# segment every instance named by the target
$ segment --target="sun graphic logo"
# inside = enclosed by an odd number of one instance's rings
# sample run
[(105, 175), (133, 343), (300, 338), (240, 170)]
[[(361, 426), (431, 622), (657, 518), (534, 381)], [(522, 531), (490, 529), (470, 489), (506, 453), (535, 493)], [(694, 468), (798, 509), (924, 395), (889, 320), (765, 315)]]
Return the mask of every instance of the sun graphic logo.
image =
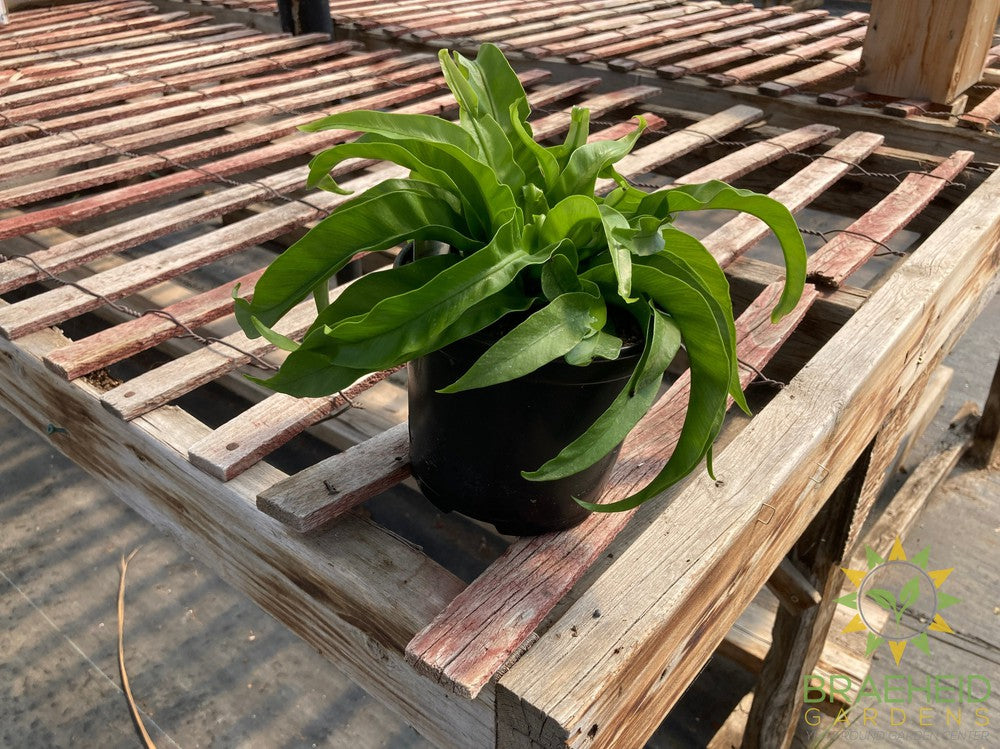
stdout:
[(867, 570), (842, 569), (858, 590), (839, 598), (837, 602), (858, 611), (843, 632), (867, 632), (866, 657), (870, 657), (882, 643), (887, 643), (898, 667), (908, 644), (930, 655), (929, 632), (954, 633), (940, 612), (961, 600), (939, 590), (954, 568), (930, 570), (928, 546), (908, 559), (898, 536), (886, 560), (866, 545)]

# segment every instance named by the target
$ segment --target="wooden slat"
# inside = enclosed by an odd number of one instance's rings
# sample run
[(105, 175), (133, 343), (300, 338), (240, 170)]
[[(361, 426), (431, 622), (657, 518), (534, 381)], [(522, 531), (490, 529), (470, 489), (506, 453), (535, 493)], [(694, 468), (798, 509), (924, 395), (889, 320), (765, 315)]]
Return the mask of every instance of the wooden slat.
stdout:
[(994, 174), (938, 229), (792, 381), (714, 461), (719, 483), (699, 477), (656, 509), (553, 625), (497, 684), (498, 724), (545, 745), (603, 747), (641, 745), (698, 673), (703, 663), (797, 537), (801, 534), (879, 426), (885, 412), (925, 369), (934, 367), (1000, 285), (996, 267), (1000, 253), (1000, 214), (995, 209), (1000, 191), (1000, 175)]
[[(471, 585), (460, 594), (407, 646), (406, 657), (422, 673), (450, 685), (455, 692), (472, 698), (484, 687), (506, 660), (619, 533), (633, 513), (629, 512), (610, 515), (594, 514), (578, 526), (565, 532), (518, 540)], [(690, 378), (685, 374), (675, 383), (628, 436), (601, 502), (609, 502), (623, 498), (653, 478), (676, 442), (686, 408)], [(776, 326), (768, 325), (770, 310), (780, 294), (780, 283), (770, 286), (738, 320), (739, 359), (758, 369), (762, 368), (800, 320), (816, 295), (809, 289), (797, 309)], [(741, 369), (741, 383), (745, 386), (755, 377), (752, 369)], [(478, 643), (490, 643), (487, 649)]]
[[(0, 335), (15, 338), (96, 308), (105, 302), (96, 295), (109, 300), (119, 299), (178, 275), (282, 234), (307, 222), (321, 217), (351, 197), (325, 192), (310, 194), (306, 202), (294, 201), (223, 227), (209, 234), (197, 237), (115, 268), (91, 276), (78, 283), (87, 291), (69, 287), (56, 288), (0, 309)], [(349, 181), (344, 187), (364, 189), (394, 172), (381, 171)], [(339, 171), (341, 175), (358, 167), (345, 163)]]
[[(662, 18), (656, 21), (630, 15), (615, 17), (601, 23), (589, 24), (584, 29), (584, 33), (562, 41), (546, 42), (539, 39), (535, 46), (526, 46), (528, 40), (521, 40), (517, 45), (527, 57), (565, 57), (569, 62), (582, 63), (595, 59), (594, 50), (634, 43), (636, 39), (675, 29), (685, 24), (687, 17), (707, 16), (711, 18), (732, 15), (753, 6), (742, 4), (728, 8), (714, 9), (702, 14), (697, 7), (681, 7), (661, 14)], [(548, 33), (553, 38), (564, 30)], [(595, 34), (596, 29), (604, 27), (603, 31)]]
[(523, 40), (530, 35), (566, 26), (585, 24), (591, 20), (609, 17), (618, 13), (617, 8), (624, 5), (632, 12), (654, 7), (657, 3), (630, 3), (624, 0), (617, 5), (609, 5), (601, 9), (587, 10), (569, 14), (557, 7), (542, 15), (537, 16), (532, 20), (521, 18), (529, 22), (512, 27), (506, 27), (478, 32), (474, 37), (477, 42), (493, 42), (512, 47), (524, 43)]
[(280, 471), (263, 464), (225, 485), (194, 469), (178, 455), (207, 431), (203, 424), (178, 409), (165, 410), (126, 425), (98, 405), (99, 390), (86, 382), (68, 383), (50, 375), (38, 358), (66, 341), (56, 331), (44, 330), (14, 344), (0, 339), (0, 397), (5, 407), (37, 433), (45, 436), (47, 423), (67, 424), (73, 436), (57, 441), (56, 447), (99, 479), (151, 523), (171, 533), (182, 545), (272, 614), (372, 694), (389, 704), (432, 741), (445, 746), (455, 734), (477, 747), (494, 746), (495, 725), (491, 694), (476, 702), (457, 701), (418, 676), (402, 660), (403, 645), (462, 587), (462, 582), (403, 539), (362, 517), (349, 518), (323, 536), (304, 538), (257, 511), (252, 500), (261, 489), (285, 477)]
[(616, 64), (615, 69), (629, 70), (635, 67), (654, 68), (667, 61), (681, 56), (698, 54), (714, 48), (724, 48), (728, 45), (754, 36), (758, 34), (801, 25), (816, 17), (825, 17), (826, 13), (822, 11), (788, 14), (778, 14), (774, 8), (754, 11), (731, 19), (726, 29), (704, 35), (697, 38), (675, 42), (659, 48), (636, 53), (624, 59), (628, 62)]
[(908, 223), (942, 190), (961, 172), (974, 156), (972, 151), (959, 151), (944, 161), (928, 174), (909, 174), (900, 185), (868, 212), (816, 252), (809, 260), (808, 273), (811, 280), (836, 287), (870, 258), (879, 248)]
[(162, 308), (163, 315), (147, 314), (133, 320), (91, 335), (55, 350), (44, 359), (45, 365), (66, 379), (74, 379), (132, 356), (176, 335), (184, 334), (184, 329), (177, 323), (194, 329), (232, 312), (234, 288), (239, 285), (239, 298), (245, 299), (251, 295), (258, 279), (265, 272), (263, 267), (224, 285)]
[(747, 4), (736, 4), (729, 6), (687, 15), (683, 17), (659, 24), (659, 29), (643, 25), (623, 30), (621, 41), (586, 48), (567, 56), (567, 61), (576, 64), (628, 55), (641, 50), (690, 37), (735, 22), (730, 17), (737, 13), (751, 9), (754, 6)]
[[(771, 55), (759, 60), (732, 68), (724, 72), (709, 75), (707, 80), (716, 85), (727, 86), (756, 80), (769, 73), (819, 57), (823, 54), (863, 40), (866, 30), (864, 26), (851, 28), (852, 23), (845, 23), (836, 28), (837, 34), (795, 48), (790, 51)], [(861, 16), (865, 14), (848, 14), (845, 19), (851, 16)], [(798, 32), (788, 32), (792, 36)]]
[[(883, 136), (871, 133), (858, 132), (852, 134), (768, 194), (785, 205), (793, 213), (798, 212), (870, 154), (884, 141)], [(769, 232), (763, 222), (751, 215), (740, 215), (701, 240), (721, 264), (725, 266)]]
[[(251, 356), (263, 356), (275, 350), (264, 338), (249, 339), (240, 331), (227, 336), (219, 343), (215, 343), (168, 362), (107, 391), (100, 397), (104, 406), (123, 420), (132, 420), (250, 362)], [(310, 299), (294, 308), (273, 327), (277, 332), (288, 337), (300, 337), (315, 319), (316, 311), (313, 303)]]
[[(673, 65), (657, 67), (657, 76), (665, 78), (674, 78), (707, 71), (758, 55), (767, 54), (777, 49), (786, 48), (807, 40), (850, 29), (854, 24), (851, 20), (833, 19), (802, 28), (747, 41), (737, 46), (686, 59)], [(848, 33), (841, 36), (828, 37), (798, 50), (794, 53), (800, 61), (815, 57), (825, 51), (844, 46), (852, 40)], [(860, 38), (864, 33), (862, 28)]]
[[(326, 131), (305, 135), (260, 147), (251, 151), (200, 165), (199, 170), (186, 170), (144, 181), (140, 184), (110, 190), (94, 196), (82, 198), (53, 208), (44, 208), (9, 219), (0, 220), (0, 239), (92, 217), (117, 209), (213, 181), (219, 176), (224, 177), (321, 149), (343, 141), (349, 134), (343, 131)], [(396, 89), (341, 105), (333, 109), (354, 109), (362, 104), (374, 107), (389, 106), (433, 92), (440, 87), (440, 82), (410, 84), (404, 89)], [(268, 134), (262, 129), (256, 129), (249, 140), (266, 139)], [(156, 157), (148, 157), (148, 168), (162, 165), (162, 160)], [(143, 158), (128, 161), (129, 169), (147, 160)], [(242, 136), (235, 133), (234, 138), (238, 139)]]
[[(736, 105), (664, 137), (649, 145), (636, 149), (616, 164), (616, 171), (627, 176), (637, 176), (677, 158), (760, 119), (763, 115), (762, 111), (754, 107), (743, 105)], [(617, 185), (612, 179), (603, 179), (598, 181), (596, 188), (597, 192), (605, 192)]]
[(94, 37), (88, 37), (75, 41), (47, 44), (18, 51), (18, 56), (2, 56), (0, 63), (5, 66), (16, 67), (54, 59), (64, 53), (77, 55), (110, 49), (118, 49), (124, 46), (144, 47), (156, 41), (165, 41), (183, 38), (194, 38), (203, 37), (217, 32), (217, 28), (205, 24), (208, 18), (185, 18), (176, 21), (160, 23), (149, 29), (130, 30)]
[(258, 495), (257, 504), (259, 509), (301, 533), (312, 532), (328, 526), (357, 505), (398, 483), (410, 475), (408, 425), (403, 423), (352, 448), (324, 460), (274, 485)]
[(833, 137), (838, 133), (838, 129), (832, 126), (816, 124), (807, 126), (783, 133), (734, 152), (725, 157), (676, 179), (674, 184), (695, 184), (715, 179), (731, 181), (791, 153), (795, 153), (819, 144)]
[(839, 76), (856, 71), (861, 58), (861, 48), (843, 53), (828, 61), (819, 63), (803, 70), (762, 84), (758, 88), (759, 92), (766, 95), (778, 97), (787, 95)]
[(984, 131), (991, 130), (1000, 120), (1000, 88), (989, 94), (985, 99), (972, 109), (959, 117), (959, 123), (964, 126)]
[[(146, 156), (135, 156), (119, 163), (77, 171), (72, 180), (65, 177), (45, 179), (23, 187), (11, 187), (0, 191), (0, 206), (9, 207), (57, 196), (84, 187), (93, 187), (145, 173), (158, 167), (219, 155), (240, 148), (277, 139), (322, 114), (325, 110), (319, 109), (297, 115), (291, 114), (269, 125), (259, 125), (177, 146)], [(201, 102), (203, 113), (209, 114), (214, 110), (233, 110), (238, 106), (245, 121), (276, 114), (274, 107), (289, 103), (288, 88), (305, 84), (311, 89), (313, 82), (300, 81), (280, 88), (287, 96), (278, 99), (270, 88), (246, 93), (219, 96), (214, 102)], [(149, 140), (156, 142), (156, 137), (134, 135), (129, 137), (75, 147), (68, 157), (64, 151), (56, 157), (37, 156), (20, 164), (18, 168), (44, 168), (62, 157), (79, 161), (95, 156), (104, 156), (118, 148), (140, 145)], [(412, 60), (401, 58), (373, 64), (365, 71), (401, 85), (433, 75), (438, 70), (434, 64), (412, 65)], [(365, 94), (377, 88), (379, 82), (347, 83), (354, 75), (344, 72), (322, 77), (330, 84), (322, 94), (312, 97), (315, 106), (344, 97)], [(375, 96), (383, 101), (387, 99), (403, 101), (410, 97), (402, 93), (407, 90), (403, 87), (395, 90), (395, 98), (386, 93)], [(204, 121), (206, 128), (212, 127), (216, 120), (207, 116)], [(325, 111), (339, 111), (343, 104)], [(222, 115), (221, 121), (236, 115)], [(256, 107), (250, 106), (251, 101), (258, 103)]]
[(304, 430), (339, 409), (350, 404), (351, 400), (388, 377), (391, 372), (383, 371), (366, 375), (335, 395), (316, 398), (298, 398), (280, 393), (275, 394), (258, 403), (193, 444), (188, 451), (188, 459), (194, 466), (223, 481), (232, 479)]
[[(61, 242), (48, 249), (33, 253), (31, 259), (49, 273), (57, 273), (107, 255), (186, 228), (199, 222), (211, 220), (277, 194), (285, 194), (305, 187), (308, 172), (306, 167), (298, 167), (244, 185), (214, 192), (186, 202), (104, 228), (88, 234)], [(0, 294), (46, 277), (46, 273), (27, 262), (17, 259), (0, 262)]]

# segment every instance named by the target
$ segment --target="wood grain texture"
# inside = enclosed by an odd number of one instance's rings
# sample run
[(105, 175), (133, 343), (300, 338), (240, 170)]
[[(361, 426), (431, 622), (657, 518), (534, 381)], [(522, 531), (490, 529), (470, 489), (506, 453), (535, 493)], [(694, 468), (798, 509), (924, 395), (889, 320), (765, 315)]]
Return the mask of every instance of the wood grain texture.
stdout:
[(809, 148), (834, 137), (838, 132), (838, 128), (820, 124), (814, 124), (786, 132), (738, 150), (707, 165), (677, 178), (674, 184), (695, 184), (715, 179), (734, 181), (748, 173), (773, 162), (786, 155)]
[(256, 404), (191, 445), (188, 451), (188, 460), (196, 467), (223, 481), (228, 481), (258, 462), (306, 428), (344, 407), (349, 406), (353, 399), (389, 376), (390, 370), (367, 374), (334, 395), (314, 398), (298, 398), (281, 393), (277, 393)]
[(185, 334), (184, 326), (193, 329), (229, 314), (233, 307), (233, 293), (236, 286), (240, 285), (239, 298), (245, 299), (252, 294), (256, 282), (265, 270), (261, 268), (224, 285), (165, 307), (159, 313), (154, 311), (128, 322), (86, 337), (54, 351), (44, 359), (46, 366), (67, 379), (74, 379), (153, 347), (159, 343), (172, 337)]
[[(884, 140), (883, 135), (861, 132), (855, 132), (845, 138), (825, 154), (809, 164), (769, 193), (770, 197), (782, 203), (793, 213), (797, 213), (872, 153)], [(701, 240), (724, 268), (768, 233), (769, 229), (761, 220), (749, 215), (739, 215)]]
[(998, 0), (957, 0), (947, 4), (935, 3), (930, 0), (873, 0), (868, 35), (864, 44), (863, 66), (856, 85), (861, 89), (885, 95), (947, 103), (980, 79), (1000, 7)]
[[(824, 52), (842, 47), (854, 40), (864, 38), (863, 29), (855, 31), (853, 35), (831, 36), (826, 35), (848, 30), (856, 24), (850, 19), (829, 19), (806, 27), (750, 40), (738, 45), (688, 58), (671, 65), (657, 67), (657, 75), (662, 78), (676, 78), (684, 75), (699, 74), (760, 55), (768, 55), (767, 59), (773, 61), (780, 58), (781, 54), (769, 55), (773, 51), (791, 47), (796, 47), (795, 53), (784, 53), (785, 58), (796, 56), (799, 61), (819, 56)], [(798, 43), (819, 37), (828, 37), (798, 48)], [(736, 80), (729, 81), (711, 78), (713, 83), (735, 83)]]
[(854, 73), (859, 65), (861, 57), (861, 48), (840, 54), (829, 60), (811, 65), (803, 70), (780, 77), (772, 81), (766, 82), (758, 86), (758, 91), (764, 95), (778, 97), (801, 92), (805, 90), (834, 78)]
[[(810, 43), (795, 46), (792, 51), (775, 53), (767, 56), (762, 59), (732, 68), (720, 73), (713, 74), (707, 77), (713, 84), (726, 86), (738, 83), (748, 83), (789, 66), (799, 64), (803, 61), (863, 40), (867, 27), (854, 25), (846, 21), (860, 22), (866, 18), (866, 14), (854, 13), (845, 15), (842, 24), (837, 27), (827, 26), (837, 33)], [(801, 32), (785, 32), (790, 36)], [(816, 25), (825, 26), (831, 22)]]
[(257, 498), (257, 507), (299, 532), (310, 532), (324, 528), (360, 503), (398, 483), (410, 475), (408, 432), (407, 424), (403, 423), (367, 441), (309, 467), (261, 492)]
[(1000, 266), (1000, 216), (991, 209), (1000, 195), (1000, 175), (994, 174), (934, 233), (799, 374), (714, 461), (720, 484), (701, 477), (674, 493), (589, 587), (498, 684), (498, 718), (544, 746), (566, 743), (582, 747), (634, 745), (644, 741), (694, 677), (702, 663), (817, 512), (879, 426), (883, 414), (929, 366), (933, 368), (998, 287), (997, 271)]
[(53, 331), (40, 331), (15, 343), (0, 340), (0, 400), (7, 409), (44, 438), (47, 423), (57, 423), (69, 430), (52, 442), (57, 448), (107, 485), (150, 522), (175, 536), (181, 544), (318, 650), (364, 688), (388, 704), (433, 741), (447, 747), (457, 735), (471, 746), (493, 746), (495, 731), (491, 690), (486, 690), (476, 702), (458, 700), (412, 670), (402, 659), (402, 647), (462, 586), (461, 582), (395, 535), (360, 517), (345, 518), (336, 528), (318, 537), (302, 537), (255, 509), (254, 495), (285, 475), (262, 463), (225, 485), (192, 468), (182, 454), (207, 428), (180, 410), (164, 410), (127, 424), (100, 407), (96, 391), (86, 383), (68, 383), (48, 373), (39, 358), (66, 341)]
[(838, 606), (836, 598), (843, 576), (839, 565), (844, 560), (847, 535), (866, 474), (871, 450), (868, 446), (793, 547), (790, 553), (820, 593), (819, 605), (800, 611), (791, 611), (783, 607), (778, 609), (772, 630), (771, 645), (762, 667), (741, 745), (742, 749), (788, 749), (791, 745), (803, 708), (803, 680), (814, 671)]
[[(571, 530), (518, 540), (407, 646), (407, 659), (420, 671), (439, 680), (466, 697), (474, 697), (625, 526), (633, 512), (608, 515), (595, 514)], [(689, 374), (682, 375), (628, 435), (601, 501), (609, 502), (624, 498), (654, 478), (676, 442), (684, 416), (690, 384)], [(815, 296), (807, 292), (797, 310), (774, 326), (768, 324), (770, 310), (780, 292), (778, 283), (768, 288), (737, 322), (738, 351), (742, 361), (760, 369), (796, 326)], [(754, 369), (742, 367), (741, 382), (744, 386), (755, 377)]]
[(728, 44), (749, 38), (758, 33), (798, 25), (809, 19), (799, 14), (776, 14), (775, 9), (760, 9), (741, 14), (730, 19), (730, 23), (720, 26), (720, 30), (701, 34), (695, 38), (673, 42), (654, 49), (635, 53), (611, 67), (618, 70), (629, 70), (637, 68), (655, 68), (669, 60), (688, 55), (694, 55), (716, 47), (723, 47)]
[(987, 468), (995, 466), (1000, 462), (1000, 363), (998, 363), (988, 393), (987, 399), (983, 408), (982, 417), (977, 428), (970, 452), (970, 459), (981, 467)]
[[(722, 137), (760, 119), (763, 115), (762, 111), (753, 107), (737, 105), (704, 119), (676, 132), (670, 134), (649, 145), (636, 149), (616, 164), (616, 170), (621, 174), (640, 175), (709, 143), (714, 139)], [(612, 179), (602, 179), (597, 181), (596, 192), (603, 193), (612, 189), (616, 184)]]
[(837, 287), (903, 228), (947, 186), (958, 176), (975, 155), (970, 151), (959, 151), (926, 174), (908, 174), (898, 187), (864, 215), (836, 236), (810, 257), (807, 272), (811, 281)]

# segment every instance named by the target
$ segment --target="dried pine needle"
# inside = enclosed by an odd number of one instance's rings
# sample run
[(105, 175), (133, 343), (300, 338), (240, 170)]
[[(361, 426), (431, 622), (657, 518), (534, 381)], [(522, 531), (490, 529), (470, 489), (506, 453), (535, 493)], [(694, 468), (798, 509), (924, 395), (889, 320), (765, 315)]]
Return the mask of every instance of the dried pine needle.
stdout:
[(118, 649), (118, 660), (122, 684), (129, 705), (132, 718), (138, 729), (146, 749), (157, 749), (148, 733), (141, 718), (132, 694), (124, 662), (124, 605), (125, 579), (128, 564), (140, 549), (136, 548), (126, 557), (122, 555), (120, 567), (120, 581), (117, 605)]

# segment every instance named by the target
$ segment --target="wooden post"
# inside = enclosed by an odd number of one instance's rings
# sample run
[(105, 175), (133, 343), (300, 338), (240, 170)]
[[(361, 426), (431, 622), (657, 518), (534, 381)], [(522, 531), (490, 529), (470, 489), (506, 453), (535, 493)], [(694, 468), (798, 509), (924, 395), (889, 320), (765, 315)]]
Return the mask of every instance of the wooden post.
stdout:
[(842, 581), (842, 574), (838, 566), (843, 556), (854, 513), (868, 469), (872, 447), (870, 443), (794, 547), (790, 555), (822, 596), (819, 605), (793, 611), (783, 606), (778, 609), (772, 633), (772, 643), (762, 668), (748, 717), (742, 745), (743, 749), (784, 749), (791, 745), (797, 724), (802, 718), (803, 699), (802, 692), (803, 677), (812, 672), (823, 648), (837, 605), (836, 600)]
[(324, 33), (333, 35), (333, 27), (328, 0), (278, 0), (277, 4), (282, 31), (296, 35), (311, 33)]
[(877, 94), (947, 104), (969, 87), (980, 80), (1000, 7), (1000, 0), (873, 0), (867, 35), (865, 39), (857, 88)]
[(998, 363), (981, 417), (969, 453), (970, 460), (979, 467), (988, 468), (995, 465), (1000, 464), (1000, 361)]

